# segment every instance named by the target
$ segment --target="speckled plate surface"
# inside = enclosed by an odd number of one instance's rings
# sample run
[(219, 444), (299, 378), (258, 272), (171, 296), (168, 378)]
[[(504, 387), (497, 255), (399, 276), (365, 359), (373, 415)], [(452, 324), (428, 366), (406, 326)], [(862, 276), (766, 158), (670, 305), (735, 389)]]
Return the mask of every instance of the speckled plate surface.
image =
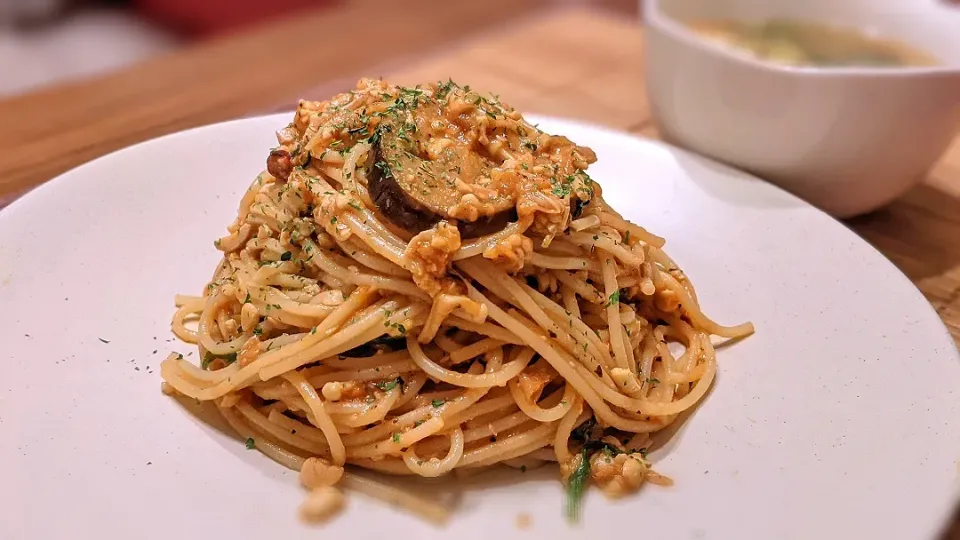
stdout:
[(936, 314), (909, 281), (869, 245), (821, 212), (765, 183), (668, 146), (562, 120), (541, 118), (541, 127), (595, 148), (600, 160), (590, 171), (603, 185), (605, 198), (631, 219), (667, 238), (667, 251), (684, 267), (698, 290), (705, 311), (722, 323), (755, 322), (757, 335), (719, 351), (720, 371), (714, 390), (665, 446), (652, 454), (658, 470), (676, 480), (674, 488), (649, 487), (614, 503), (591, 490), (579, 525), (570, 526), (562, 516), (563, 493), (553, 470), (489, 474), (467, 481), (444, 480), (411, 486), (451, 500), (455, 515), (446, 530), (436, 528), (400, 511), (355, 494), (344, 513), (323, 531), (300, 524), (295, 513), (303, 495), (294, 475), (198, 418), (159, 391), (158, 363), (169, 350), (191, 350), (173, 341), (169, 329), (175, 292), (199, 292), (219, 258), (211, 243), (234, 217), (241, 192), (261, 169), (275, 130), (288, 122), (288, 114), (232, 122), (189, 131), (128, 148), (71, 171), (0, 211), (0, 480), (0, 539), (302, 539), (347, 535), (351, 538), (571, 538), (732, 539), (919, 539), (934, 533), (955, 495), (960, 454), (960, 357)]

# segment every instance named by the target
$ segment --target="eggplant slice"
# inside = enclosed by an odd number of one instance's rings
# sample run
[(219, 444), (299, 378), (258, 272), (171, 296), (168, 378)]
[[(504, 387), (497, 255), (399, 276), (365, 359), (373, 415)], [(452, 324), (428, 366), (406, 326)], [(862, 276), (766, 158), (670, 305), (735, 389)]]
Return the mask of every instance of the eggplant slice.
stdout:
[[(428, 117), (417, 123), (385, 121), (378, 128), (378, 135), (372, 149), (372, 165), (367, 175), (369, 192), (372, 200), (382, 214), (394, 224), (412, 233), (417, 233), (427, 229), (443, 219), (456, 223), (462, 238), (470, 238), (502, 230), (509, 222), (517, 219), (515, 203), (511, 198), (502, 197), (489, 201), (494, 207), (495, 213), (472, 222), (453, 218), (448, 213), (459, 203), (462, 193), (456, 188), (456, 179), (469, 184), (488, 174), (495, 164), (457, 140), (447, 138), (448, 144), (423, 132), (429, 128), (432, 119)], [(431, 159), (426, 149), (427, 144), (436, 144), (438, 140), (446, 145)]]

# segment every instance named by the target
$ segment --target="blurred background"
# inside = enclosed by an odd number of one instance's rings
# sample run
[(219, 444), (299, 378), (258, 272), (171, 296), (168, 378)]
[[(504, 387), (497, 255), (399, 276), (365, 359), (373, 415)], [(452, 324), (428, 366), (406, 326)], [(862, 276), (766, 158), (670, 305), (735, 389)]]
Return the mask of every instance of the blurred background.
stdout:
[(13, 95), (76, 78), (104, 73), (217, 35), (239, 30), (300, 9), (321, 7), (332, 0), (205, 0), (0, 0), (0, 70), (4, 75), (0, 80), (0, 97)]
[[(660, 135), (650, 113), (643, 72), (644, 61), (637, 0), (486, 0), (482, 2), (403, 0), (0, 0), (0, 145), (0, 208), (31, 188), (71, 168), (109, 152), (152, 137), (211, 122), (293, 108), (298, 97), (321, 99), (350, 87), (359, 76), (388, 76), (394, 83), (407, 84), (449, 77), (487, 89), (496, 89), (517, 109), (572, 117), (648, 137)], [(960, 148), (957, 143), (923, 183), (886, 208), (846, 222), (892, 260), (920, 288), (960, 341)], [(960, 540), (960, 527), (955, 526), (949, 538)]]
[[(69, 80), (106, 73), (202, 41), (246, 30), (301, 11), (346, 9), (356, 2), (349, 0), (54, 0), (0, 0), (0, 74), (0, 99)], [(612, 7), (626, 15), (636, 14), (637, 2), (630, 0), (557, 0), (546, 4), (588, 4)], [(511, 14), (505, 13), (503, 19), (508, 20)]]

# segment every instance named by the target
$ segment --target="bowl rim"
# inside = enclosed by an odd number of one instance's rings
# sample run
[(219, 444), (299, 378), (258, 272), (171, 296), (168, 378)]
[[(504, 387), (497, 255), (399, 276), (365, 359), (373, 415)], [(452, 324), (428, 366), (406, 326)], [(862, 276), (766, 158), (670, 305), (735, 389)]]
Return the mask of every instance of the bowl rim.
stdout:
[(642, 19), (644, 28), (655, 28), (675, 40), (713, 56), (745, 66), (771, 73), (815, 77), (862, 76), (890, 78), (897, 78), (942, 75), (960, 75), (960, 66), (951, 66), (947, 65), (890, 67), (848, 66), (827, 67), (809, 66), (794, 66), (768, 61), (737, 53), (734, 48), (715, 43), (699, 35), (681, 22), (662, 11), (661, 4), (666, 0), (640, 0), (642, 4)]

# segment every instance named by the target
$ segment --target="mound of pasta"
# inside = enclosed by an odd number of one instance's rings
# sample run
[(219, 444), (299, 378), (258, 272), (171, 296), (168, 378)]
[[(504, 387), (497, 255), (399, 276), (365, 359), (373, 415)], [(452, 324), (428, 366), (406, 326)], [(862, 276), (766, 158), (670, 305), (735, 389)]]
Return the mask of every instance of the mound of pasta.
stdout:
[[(591, 482), (613, 497), (633, 491), (646, 481), (668, 482), (652, 471), (646, 453), (652, 433), (665, 427), (704, 397), (718, 369), (710, 335), (737, 337), (752, 333), (752, 326), (722, 327), (702, 314), (691, 282), (661, 248), (665, 241), (621, 217), (602, 197), (601, 187), (586, 173), (596, 154), (562, 136), (546, 134), (496, 98), (450, 82), (408, 88), (364, 78), (353, 90), (323, 102), (301, 101), (292, 122), (278, 133), (278, 144), (240, 202), (237, 218), (215, 245), (224, 254), (202, 296), (179, 296), (172, 330), (184, 341), (199, 346), (199, 367), (175, 352), (161, 364), (165, 392), (214, 402), (228, 423), (254, 448), (299, 473), (310, 494), (302, 509), (305, 519), (324, 519), (343, 504), (342, 486), (393, 501), (440, 522), (446, 511), (355, 472), (363, 468), (388, 474), (436, 477), (462, 470), (501, 466), (525, 469), (556, 461), (569, 494), (569, 515), (576, 517), (580, 495)], [(682, 354), (671, 353), (670, 341), (682, 345)]]

